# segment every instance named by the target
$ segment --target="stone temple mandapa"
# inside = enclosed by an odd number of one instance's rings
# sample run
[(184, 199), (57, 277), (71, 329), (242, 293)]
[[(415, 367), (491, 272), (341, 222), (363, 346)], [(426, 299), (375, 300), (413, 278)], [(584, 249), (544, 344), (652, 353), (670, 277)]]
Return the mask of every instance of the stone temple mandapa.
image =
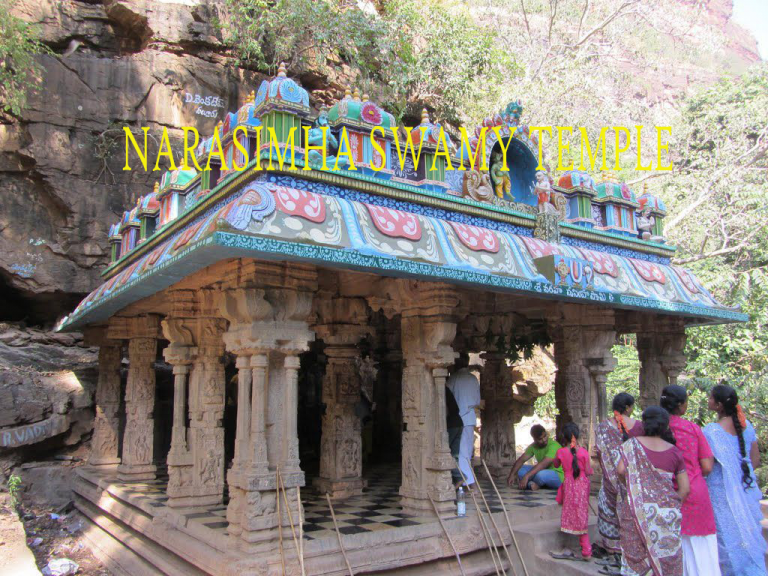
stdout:
[[(521, 120), (522, 106), (516, 101), (478, 126), (469, 147), (452, 147), (455, 167), (485, 140), (488, 170), (447, 170), (445, 157), (435, 157), (440, 127), (426, 113), (407, 137), (423, 148), (419, 163), (399, 164), (391, 133), (395, 118), (364, 96), (348, 93), (328, 110), (311, 111), (307, 92), (281, 70), (216, 127), (228, 159), (242, 161), (231, 140), (235, 127), (252, 160), (271, 155), (267, 138), (261, 150), (254, 150), (256, 127), (273, 127), (283, 143), (295, 127), (297, 166), (313, 163), (313, 171), (261, 170), (171, 171), (109, 230), (113, 258), (101, 284), (61, 323), (59, 330), (81, 330), (100, 350), (97, 413), (89, 463), (78, 470), (77, 506), (92, 522), (89, 538), (115, 574), (264, 574), (459, 573), (454, 554), (435, 515), (453, 516), (452, 460), (447, 441), (444, 392), (448, 369), (460, 353), (481, 353), (482, 422), (481, 455), (494, 474), (508, 471), (515, 459), (514, 423), (523, 416), (507, 359), (531, 344), (552, 342), (557, 368), (555, 390), (560, 424), (573, 420), (589, 431), (606, 415), (605, 381), (616, 363), (610, 352), (619, 334), (636, 333), (641, 367), (641, 404), (650, 404), (684, 368), (685, 327), (745, 320), (744, 315), (717, 302), (690, 272), (669, 264), (675, 249), (664, 241), (665, 204), (649, 193), (639, 195), (607, 173), (598, 179), (574, 170), (555, 179), (536, 169), (537, 144)], [(465, 564), (476, 574), (494, 573), (482, 520), (472, 513), (444, 522)], [(320, 141), (320, 127), (329, 125), (328, 164), (339, 154), (339, 130), (346, 127), (357, 170), (322, 170), (305, 146)], [(547, 566), (525, 542), (524, 524), (545, 519), (550, 506), (509, 501), (510, 514), (532, 575)], [(349, 570), (328, 512), (327, 493), (335, 504)], [(386, 127), (383, 159), (369, 140), (374, 126)], [(492, 507), (500, 539), (513, 546), (507, 524)], [(508, 172), (504, 172), (497, 134), (481, 127), (497, 127), (507, 147)], [(372, 421), (359, 414), (363, 397), (372, 408)], [(208, 138), (196, 152), (205, 159), (212, 141)], [(313, 126), (305, 143), (303, 126)]]

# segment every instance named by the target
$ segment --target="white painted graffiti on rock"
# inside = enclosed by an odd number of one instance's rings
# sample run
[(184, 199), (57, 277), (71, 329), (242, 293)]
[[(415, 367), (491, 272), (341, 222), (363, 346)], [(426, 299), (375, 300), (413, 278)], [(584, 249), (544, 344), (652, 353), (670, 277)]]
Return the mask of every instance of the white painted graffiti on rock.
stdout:
[(220, 109), (226, 108), (225, 100), (221, 97), (217, 96), (205, 96), (195, 93), (185, 92), (184, 104), (191, 104), (196, 106), (195, 114), (213, 118), (217, 117)]
[(13, 448), (25, 445), (29, 445), (65, 432), (69, 427), (69, 420), (66, 416), (60, 415), (55, 415), (48, 419), (29, 425), (5, 429), (0, 432), (0, 447), (5, 448)]

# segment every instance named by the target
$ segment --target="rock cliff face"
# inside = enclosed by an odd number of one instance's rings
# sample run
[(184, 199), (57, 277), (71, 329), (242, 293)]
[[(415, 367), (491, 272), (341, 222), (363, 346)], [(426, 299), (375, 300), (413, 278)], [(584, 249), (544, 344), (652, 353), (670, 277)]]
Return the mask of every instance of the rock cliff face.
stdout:
[[(262, 78), (258, 74), (234, 68), (231, 54), (213, 23), (220, 15), (222, 0), (18, 0), (14, 12), (39, 26), (44, 41), (57, 55), (43, 57), (44, 74), (42, 89), (32, 96), (22, 119), (0, 116), (0, 320), (23, 320), (35, 324), (50, 324), (67, 312), (99, 282), (99, 274), (108, 260), (107, 233), (109, 225), (142, 194), (148, 192), (159, 173), (122, 170), (125, 155), (122, 128), (148, 126), (153, 134), (167, 126), (175, 136), (185, 124), (207, 133), (226, 112), (235, 108)], [(335, 92), (350, 75), (346, 66), (330, 65), (323, 70), (291, 70), (312, 93), (315, 102)], [(706, 17), (733, 31), (734, 51), (748, 60), (757, 59), (754, 40), (730, 23), (732, 0), (711, 0), (705, 5)]]

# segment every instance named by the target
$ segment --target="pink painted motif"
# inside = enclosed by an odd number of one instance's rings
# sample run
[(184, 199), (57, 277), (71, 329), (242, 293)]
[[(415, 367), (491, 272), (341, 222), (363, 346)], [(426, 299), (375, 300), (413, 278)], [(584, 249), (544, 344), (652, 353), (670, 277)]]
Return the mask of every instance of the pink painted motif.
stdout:
[(548, 256), (555, 254), (562, 255), (560, 249), (556, 246), (547, 242), (535, 238), (525, 237), (521, 237), (522, 242), (523, 241), (532, 257), (537, 258)]
[(301, 217), (316, 223), (321, 223), (325, 221), (326, 217), (326, 210), (325, 203), (322, 196), (307, 191), (284, 187), (275, 187), (275, 197), (277, 201), (277, 206), (279, 210), (289, 215)]
[(199, 230), (203, 223), (202, 221), (191, 226), (184, 231), (173, 244), (172, 250), (175, 251), (181, 248), (191, 241)]
[(369, 204), (365, 204), (371, 216), (373, 222), (378, 231), (387, 236), (392, 237), (399, 237), (406, 238), (413, 241), (421, 240), (422, 232), (420, 224), (416, 215), (401, 211)]
[(660, 284), (666, 284), (666, 277), (664, 273), (656, 264), (631, 258), (629, 258), (638, 274), (646, 281), (651, 282), (656, 282)]
[(619, 276), (619, 269), (615, 262), (610, 255), (596, 251), (580, 248), (575, 249), (587, 260), (591, 262), (596, 273), (600, 274), (609, 275), (615, 278)]
[[(373, 148), (373, 161), (372, 166), (384, 168), (384, 161), (382, 155), (377, 148)], [(382, 150), (386, 150), (385, 145), (385, 140), (376, 138), (375, 141), (380, 146)]]
[(449, 222), (460, 240), (465, 246), (474, 251), (484, 251), (492, 253), (498, 253), (500, 246), (497, 236), (491, 231), (487, 229), (455, 222)]
[(694, 282), (690, 273), (686, 270), (679, 268), (673, 268), (677, 274), (683, 284), (688, 291), (693, 294), (697, 294), (700, 293), (700, 289), (698, 287)]

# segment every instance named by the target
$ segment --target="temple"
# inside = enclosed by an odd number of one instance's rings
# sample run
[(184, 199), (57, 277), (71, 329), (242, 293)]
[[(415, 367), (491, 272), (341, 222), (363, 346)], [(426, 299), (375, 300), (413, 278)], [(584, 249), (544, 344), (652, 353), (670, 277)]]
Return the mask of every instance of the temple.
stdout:
[[(112, 260), (102, 282), (59, 326), (60, 330), (80, 330), (100, 351), (96, 419), (89, 462), (79, 469), (76, 506), (92, 521), (89, 539), (114, 574), (266, 574), (460, 573), (446, 534), (451, 535), (469, 574), (495, 573), (488, 538), (512, 546), (511, 532), (501, 515), (498, 499), (505, 499), (531, 574), (554, 573), (533, 537), (553, 516), (551, 502), (521, 500), (504, 486), (499, 496), (484, 482), (490, 514), (456, 518), (445, 416), (445, 381), (458, 354), (480, 354), (482, 397), (481, 455), (500, 487), (515, 458), (514, 424), (522, 417), (523, 384), (514, 379), (510, 360), (535, 344), (553, 344), (558, 425), (574, 420), (589, 431), (607, 414), (605, 381), (616, 363), (610, 351), (620, 334), (635, 334), (641, 366), (641, 403), (648, 404), (685, 369), (686, 327), (746, 320), (741, 312), (721, 305), (691, 273), (669, 263), (676, 249), (664, 240), (665, 204), (647, 191), (639, 195), (612, 176), (573, 171), (557, 176), (536, 169), (537, 144), (522, 121), (523, 107), (516, 101), (478, 125), (468, 146), (451, 146), (453, 171), (438, 150), (440, 127), (425, 111), (420, 124), (403, 136), (422, 148), (419, 160), (400, 163), (390, 129), (396, 120), (367, 97), (350, 91), (329, 109), (312, 112), (307, 92), (281, 69), (215, 128), (227, 161), (201, 173), (191, 170), (170, 171), (109, 230)], [(296, 170), (263, 161), (277, 153), (265, 138), (257, 151), (257, 127), (272, 128), (284, 146), (295, 136)], [(483, 143), (488, 169), (455, 170), (462, 160), (475, 156)], [(237, 143), (250, 154), (249, 168), (237, 172), (232, 163), (246, 161), (232, 138), (239, 126)], [(204, 160), (217, 138), (203, 140), (196, 154)], [(323, 169), (317, 146), (326, 146), (328, 169)], [(370, 128), (387, 129), (373, 147)], [(360, 415), (361, 398), (373, 408), (370, 417)], [(332, 524), (326, 493), (336, 509)]]

